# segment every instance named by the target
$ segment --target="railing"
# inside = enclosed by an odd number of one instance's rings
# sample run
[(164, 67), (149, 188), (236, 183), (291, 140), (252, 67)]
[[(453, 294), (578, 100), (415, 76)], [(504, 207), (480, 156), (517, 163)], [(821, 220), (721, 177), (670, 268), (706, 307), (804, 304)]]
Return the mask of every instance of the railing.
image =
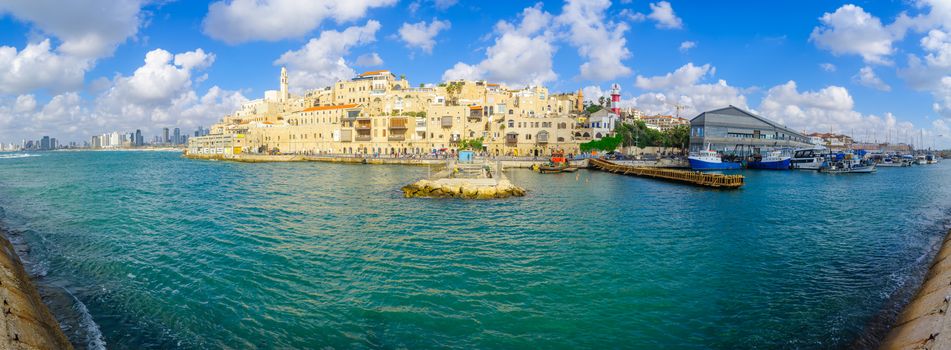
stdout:
[(355, 141), (369, 141), (373, 138), (372, 137), (371, 135), (363, 135), (359, 134), (355, 136)]
[(388, 140), (391, 141), (405, 141), (405, 135), (401, 134), (392, 134), (388, 136)]

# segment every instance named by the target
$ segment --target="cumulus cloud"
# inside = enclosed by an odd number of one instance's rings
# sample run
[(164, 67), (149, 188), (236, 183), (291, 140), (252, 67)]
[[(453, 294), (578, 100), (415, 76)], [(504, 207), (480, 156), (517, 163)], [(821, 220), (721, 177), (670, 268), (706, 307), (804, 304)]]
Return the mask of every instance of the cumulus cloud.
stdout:
[(680, 44), (679, 48), (680, 52), (684, 53), (697, 46), (696, 42), (692, 41), (685, 41)]
[(861, 68), (858, 74), (852, 78), (861, 85), (881, 91), (890, 91), (891, 87), (879, 78), (875, 73), (871, 66), (866, 66)]
[(374, 53), (359, 55), (355, 62), (355, 66), (367, 67), (371, 67), (383, 65), (383, 61), (378, 54), (374, 52)]
[(600, 86), (586, 86), (582, 88), (582, 92), (584, 100), (590, 102), (598, 102), (599, 97), (609, 96)]
[(271, 41), (304, 36), (319, 26), (324, 19), (332, 19), (338, 22), (352, 21), (364, 17), (368, 11), (373, 8), (395, 5), (396, 0), (323, 0), (304, 4), (296, 0), (231, 0), (212, 3), (202, 24), (204, 33), (213, 38), (232, 44), (258, 40)]
[(607, 19), (605, 13), (611, 5), (610, 0), (567, 0), (560, 14), (555, 21), (568, 27), (568, 40), (570, 44), (578, 49), (579, 55), (587, 60), (580, 66), (581, 78), (589, 80), (601, 81), (613, 79), (631, 74), (631, 69), (623, 64), (623, 60), (630, 58), (631, 54), (627, 48), (624, 33), (630, 28), (624, 23), (616, 23)]
[(431, 53), (433, 48), (436, 43), (434, 39), (441, 31), (450, 29), (452, 24), (448, 21), (442, 21), (434, 18), (429, 24), (423, 21), (414, 24), (404, 23), (401, 27), (398, 32), (401, 40), (405, 42), (408, 47), (418, 48), (427, 53)]
[(140, 11), (143, 4), (142, 0), (96, 0), (74, 1), (40, 0), (7, 0), (0, 3), (0, 14), (7, 12), (17, 18), (35, 25), (41, 32), (59, 38), (62, 42), (58, 49), (60, 53), (78, 58), (93, 59), (111, 55), (119, 44), (136, 34), (141, 24), (142, 16)]
[(652, 3), (649, 5), (651, 9), (651, 13), (646, 17), (657, 22), (655, 27), (662, 29), (681, 29), (683, 26), (683, 22), (675, 13), (670, 3), (666, 1), (661, 1), (657, 3)]
[(725, 81), (721, 79), (713, 83), (702, 83), (703, 78), (715, 75), (716, 68), (708, 64), (696, 66), (691, 62), (674, 71), (663, 75), (651, 77), (637, 76), (635, 80), (635, 86), (648, 92), (636, 97), (634, 102), (639, 109), (648, 114), (677, 114), (679, 109), (680, 116), (689, 117), (704, 111), (731, 105), (747, 109), (747, 101), (741, 89), (730, 85)]
[(819, 65), (821, 69), (827, 72), (834, 72), (838, 69), (837, 68), (834, 64), (830, 63), (822, 63)]
[(54, 91), (61, 91), (81, 87), (86, 70), (90, 68), (90, 61), (60, 54), (52, 50), (49, 38), (40, 42), (27, 44), (25, 48), (19, 52), (15, 47), (5, 46), (0, 46), (0, 93), (20, 94), (42, 88), (49, 88)]
[(54, 95), (42, 106), (32, 94), (20, 95), (14, 100), (8, 100), (0, 96), (0, 139), (11, 140), (38, 138), (43, 135), (52, 135), (64, 140), (87, 140), (90, 135), (114, 131), (131, 131), (136, 129), (157, 133), (161, 127), (174, 127), (193, 128), (199, 125), (207, 125), (234, 111), (247, 99), (238, 91), (226, 91), (214, 85), (200, 96), (195, 90), (195, 86), (201, 78), (200, 72), (214, 63), (214, 55), (200, 49), (176, 54), (157, 48), (146, 54), (143, 64), (128, 76), (118, 75), (111, 80), (100, 81), (105, 86), (100, 94), (88, 99), (73, 91)]
[[(10, 0), (0, 2), (0, 17), (7, 14), (30, 25), (32, 39), (22, 50), (12, 46), (0, 46), (0, 93), (18, 94), (46, 88), (55, 93), (76, 89), (82, 84), (86, 72), (93, 68), (97, 59), (112, 55), (117, 46), (136, 34), (142, 22), (141, 8), (142, 0), (103, 0), (69, 1), (40, 0), (34, 1)], [(53, 47), (51, 37), (58, 39), (58, 47)]]
[(352, 26), (341, 32), (333, 30), (323, 31), (318, 38), (312, 39), (298, 50), (288, 51), (281, 55), (274, 63), (278, 65), (286, 65), (289, 71), (289, 83), (293, 89), (298, 90), (321, 88), (329, 85), (339, 80), (351, 78), (356, 74), (354, 70), (348, 66), (343, 57), (348, 54), (350, 49), (358, 45), (374, 42), (376, 33), (381, 27), (378, 21), (370, 20), (363, 26)]
[(443, 80), (466, 79), (486, 79), (516, 86), (537, 85), (556, 79), (557, 75), (552, 69), (552, 56), (556, 50), (553, 44), (554, 34), (549, 30), (552, 22), (552, 15), (542, 10), (540, 4), (533, 7), (525, 8), (520, 15), (522, 21), (516, 25), (502, 20), (495, 25), (497, 35), (493, 46), (486, 49), (486, 58), (477, 64), (472, 65), (461, 62), (457, 63), (443, 74)]
[(834, 55), (853, 54), (860, 55), (865, 62), (873, 64), (891, 64), (889, 57), (893, 52), (892, 44), (895, 39), (892, 34), (882, 23), (880, 19), (866, 12), (863, 8), (850, 4), (842, 6), (832, 13), (825, 13), (820, 19), (821, 25), (814, 28), (809, 40), (813, 42), (820, 48), (830, 50)]
[(800, 92), (795, 81), (790, 81), (784, 84), (778, 85), (768, 90), (758, 109), (760, 113), (769, 118), (797, 130), (842, 132), (851, 133), (851, 130), (886, 130), (912, 132), (915, 126), (908, 122), (899, 122), (893, 114), (887, 112), (884, 116), (870, 115), (864, 115), (854, 110), (854, 100), (846, 88), (838, 86), (828, 86), (816, 91), (806, 91)]

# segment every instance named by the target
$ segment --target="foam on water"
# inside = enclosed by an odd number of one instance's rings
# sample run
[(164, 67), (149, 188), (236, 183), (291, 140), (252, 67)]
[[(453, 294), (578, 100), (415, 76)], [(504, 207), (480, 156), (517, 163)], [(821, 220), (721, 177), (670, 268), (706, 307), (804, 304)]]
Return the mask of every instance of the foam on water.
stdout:
[(0, 153), (0, 159), (11, 159), (24, 158), (35, 157), (40, 156), (36, 154), (22, 153), (12, 153), (4, 154)]

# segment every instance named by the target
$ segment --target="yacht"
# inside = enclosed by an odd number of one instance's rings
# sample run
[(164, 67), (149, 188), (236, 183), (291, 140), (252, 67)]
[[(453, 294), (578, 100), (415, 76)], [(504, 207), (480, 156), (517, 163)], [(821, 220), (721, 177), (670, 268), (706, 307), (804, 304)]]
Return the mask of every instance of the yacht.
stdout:
[(826, 150), (823, 148), (811, 148), (807, 149), (800, 149), (795, 151), (790, 161), (790, 164), (793, 169), (814, 170), (818, 170), (822, 167), (825, 157)]

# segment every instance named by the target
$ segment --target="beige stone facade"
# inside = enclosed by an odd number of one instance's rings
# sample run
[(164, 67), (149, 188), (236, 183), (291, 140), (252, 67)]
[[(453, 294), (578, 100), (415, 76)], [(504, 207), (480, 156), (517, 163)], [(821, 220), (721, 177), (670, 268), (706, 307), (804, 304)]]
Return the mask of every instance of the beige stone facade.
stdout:
[(282, 71), (280, 94), (270, 93), (263, 99), (252, 101), (211, 127), (210, 136), (191, 138), (188, 152), (229, 152), (304, 154), (367, 154), (400, 155), (458, 151), (466, 140), (482, 139), (482, 151), (492, 155), (545, 156), (556, 150), (578, 154), (580, 142), (588, 141), (591, 137), (577, 137), (588, 131), (578, 122), (581, 112), (580, 93), (551, 95), (546, 87), (531, 87), (513, 90), (483, 81), (452, 81), (437, 85), (411, 87), (409, 81), (385, 70), (364, 73), (350, 80), (336, 82), (331, 86), (294, 96), (287, 93), (286, 76)]

